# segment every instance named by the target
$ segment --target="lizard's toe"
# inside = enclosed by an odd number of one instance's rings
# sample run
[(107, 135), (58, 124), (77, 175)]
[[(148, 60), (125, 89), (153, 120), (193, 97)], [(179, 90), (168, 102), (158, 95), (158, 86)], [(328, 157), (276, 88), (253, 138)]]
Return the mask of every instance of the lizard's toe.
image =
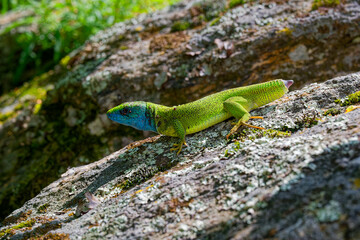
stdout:
[(185, 141), (177, 144), (173, 144), (174, 147), (169, 150), (172, 151), (177, 151), (177, 155), (179, 155), (182, 149), (183, 144), (184, 145), (187, 146), (187, 145)]
[(261, 116), (251, 116), (250, 119), (265, 119)]

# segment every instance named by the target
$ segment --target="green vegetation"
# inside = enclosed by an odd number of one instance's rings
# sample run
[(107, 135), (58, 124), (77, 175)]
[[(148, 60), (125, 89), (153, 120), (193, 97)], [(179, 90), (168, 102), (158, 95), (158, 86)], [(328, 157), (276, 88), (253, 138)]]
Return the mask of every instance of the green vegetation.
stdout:
[(9, 110), (5, 112), (0, 112), (0, 123), (4, 122), (9, 119), (16, 117), (21, 110), (28, 109), (35, 114), (41, 109), (42, 103), (46, 96), (48, 90), (52, 88), (52, 85), (48, 84), (46, 79), (50, 74), (44, 74), (33, 79), (33, 80), (26, 83), (23, 86), (0, 97), (0, 108), (4, 109), (7, 106), (14, 106), (12, 107), (8, 107)]
[(171, 28), (171, 32), (183, 31), (189, 29), (191, 26), (190, 22), (184, 21), (176, 21), (172, 26)]
[(341, 112), (339, 109), (331, 108), (327, 110), (322, 114), (325, 116), (334, 116), (340, 114)]
[[(177, 2), (179, 0), (123, 0), (105, 0), (101, 1), (89, 0), (78, 0), (74, 1), (66, 0), (41, 0), (37, 1), (23, 0), (2, 0), (0, 7), (2, 13), (6, 13), (9, 9), (16, 11), (21, 9), (25, 9), (35, 13), (19, 19), (1, 29), (0, 36), (11, 32), (15, 37), (14, 43), (19, 47), (18, 58), (18, 62), (16, 68), (12, 74), (12, 86), (19, 86), (24, 82), (29, 80), (34, 76), (40, 74), (49, 70), (74, 49), (78, 48), (92, 35), (118, 22), (134, 17), (139, 14), (149, 12)], [(31, 69), (31, 75), (29, 76), (24, 74)]]
[(256, 129), (248, 128), (241, 131), (240, 131), (234, 135), (234, 136), (239, 140), (234, 142), (234, 144), (231, 149), (226, 149), (224, 153), (224, 157), (229, 157), (239, 151), (241, 148), (240, 142), (244, 142), (246, 140), (254, 141), (255, 140), (262, 137), (266, 137), (271, 139), (276, 138), (282, 138), (291, 136), (291, 132), (285, 131), (286, 132), (270, 129), (260, 130)]
[(306, 128), (310, 128), (318, 124), (318, 123), (320, 119), (319, 114), (318, 114), (311, 116), (307, 116), (305, 115), (295, 121), (295, 125), (297, 125), (293, 128), (289, 128), (288, 126), (283, 126), (280, 131), (284, 131), (293, 133), (301, 129)]
[(335, 100), (335, 103), (337, 103), (341, 105), (342, 106), (347, 106), (358, 103), (360, 102), (360, 91), (356, 92), (347, 96), (344, 100), (338, 99)]
[(320, 7), (335, 7), (340, 4), (340, 0), (314, 0), (312, 6), (312, 10), (315, 10), (319, 8)]
[(35, 223), (36, 222), (35, 219), (30, 219), (30, 220), (22, 222), (10, 228), (5, 229), (1, 231), (0, 232), (0, 237), (2, 237), (8, 234), (13, 235), (12, 230), (24, 228), (28, 227), (32, 227)]
[(246, 128), (242, 130), (237, 132), (234, 136), (235, 137), (240, 141), (242, 142), (246, 140), (250, 140), (253, 141), (256, 139), (263, 137), (273, 138), (282, 137), (286, 137), (291, 136), (291, 133), (287, 131), (281, 131), (270, 129), (261, 130), (250, 128)]
[(230, 0), (229, 4), (229, 8), (233, 8), (240, 5), (245, 4), (245, 3), (253, 1), (254, 0)]
[(48, 203), (46, 203), (42, 205), (37, 209), (39, 213), (46, 213), (47, 212), (47, 208), (51, 205)]
[(229, 4), (229, 8), (232, 8), (240, 5), (245, 3), (247, 1), (243, 0), (230, 0)]
[(4, 14), (10, 10), (11, 10), (18, 7), (20, 5), (28, 5), (30, 1), (28, 0), (1, 0), (0, 4), (1, 14)]
[(210, 26), (214, 26), (215, 25), (220, 21), (221, 17), (218, 17), (214, 19), (209, 23)]

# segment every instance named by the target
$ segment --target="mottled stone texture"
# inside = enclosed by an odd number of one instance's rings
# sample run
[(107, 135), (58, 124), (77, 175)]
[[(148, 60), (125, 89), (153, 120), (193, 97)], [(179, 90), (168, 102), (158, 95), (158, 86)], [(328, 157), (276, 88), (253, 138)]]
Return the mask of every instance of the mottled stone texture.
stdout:
[[(271, 104), (256, 110), (252, 114), (264, 116), (264, 121), (252, 120), (251, 123), (270, 129), (290, 129), (292, 134), (282, 135), (278, 132), (245, 129), (238, 139), (227, 142), (225, 136), (231, 127), (228, 121), (187, 137), (188, 146), (178, 157), (168, 149), (175, 140), (168, 137), (161, 137), (146, 143), (139, 142), (130, 149), (124, 148), (96, 162), (80, 167), (70, 169), (59, 179), (51, 184), (5, 219), (6, 226), (2, 230), (31, 219), (36, 219), (34, 226), (24, 231), (14, 230), (12, 238), (21, 239), (48, 234), (88, 239), (100, 238), (123, 239), (258, 239), (270, 238), (287, 239), (358, 239), (360, 224), (360, 108), (344, 114), (346, 108), (334, 103), (334, 99), (343, 98), (349, 94), (360, 90), (360, 73), (332, 79), (320, 84), (313, 84), (292, 92)], [(87, 191), (93, 193), (98, 200), (85, 207), (84, 195)], [(324, 111), (336, 107), (341, 113), (335, 116), (323, 116)]]
[[(46, 203), (50, 204), (48, 213), (64, 224), (60, 232), (82, 235), (86, 234), (100, 236), (111, 234), (132, 237), (171, 237), (185, 238), (227, 236), (240, 238), (242, 234), (255, 238), (271, 237), (290, 238), (291, 234), (306, 238), (310, 228), (318, 238), (325, 236), (338, 237), (333, 232), (343, 232), (356, 238), (357, 219), (346, 206), (358, 205), (349, 198), (337, 198), (357, 190), (356, 166), (351, 163), (358, 150), (353, 139), (358, 129), (359, 110), (333, 117), (322, 117), (322, 109), (331, 108), (334, 100), (360, 89), (358, 75), (347, 75), (358, 70), (360, 63), (360, 6), (358, 1), (346, 1), (335, 7), (311, 11), (312, 1), (255, 1), (228, 10), (226, 1), (193, 1), (189, 0), (159, 12), (118, 24), (94, 36), (81, 48), (71, 54), (65, 66), (58, 66), (40, 81), (39, 86), (46, 86), (46, 93), (39, 111), (20, 110), (0, 125), (0, 214), (4, 217), (40, 192), (46, 186), (60, 177), (68, 168), (94, 162), (89, 165), (69, 170), (67, 176), (49, 186), (17, 212), (33, 209), (29, 217), (41, 215), (36, 209)], [(184, 103), (227, 88), (262, 82), (276, 78), (295, 79), (294, 89), (300, 89), (310, 82), (321, 82), (340, 75), (347, 76), (321, 85), (314, 85), (292, 93), (276, 104), (260, 109), (258, 113), (267, 117), (265, 121), (253, 123), (269, 128), (295, 132), (290, 138), (280, 138), (271, 133), (248, 132), (249, 138), (238, 136), (246, 142), (226, 143), (225, 136), (230, 128), (230, 123), (224, 123), (188, 138), (189, 147), (179, 158), (168, 152), (172, 138), (161, 138), (157, 143), (145, 144), (129, 151), (123, 149), (100, 161), (96, 161), (133, 141), (151, 135), (111, 123), (105, 117), (106, 110), (124, 101), (143, 100), (168, 105)], [(100, 209), (76, 219), (68, 216), (86, 191), (92, 191), (104, 201)], [(348, 182), (339, 193), (335, 182), (326, 179), (336, 177)], [(34, 228), (25, 233), (17, 232), (18, 238), (40, 233)], [(296, 195), (302, 181), (309, 186), (303, 188), (308, 195)], [(311, 176), (324, 177), (317, 190)], [(9, 98), (13, 104), (23, 100)], [(327, 217), (329, 209), (337, 213)], [(0, 101), (1, 111), (5, 108), (4, 103)], [(283, 212), (274, 213), (280, 206)], [(348, 148), (347, 155), (341, 150)], [(298, 232), (290, 230), (297, 227)]]

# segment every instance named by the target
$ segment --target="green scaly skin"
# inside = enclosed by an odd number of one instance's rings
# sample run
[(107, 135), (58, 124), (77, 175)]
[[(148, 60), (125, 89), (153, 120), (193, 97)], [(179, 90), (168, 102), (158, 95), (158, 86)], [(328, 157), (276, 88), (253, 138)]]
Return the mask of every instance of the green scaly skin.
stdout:
[(184, 144), (186, 145), (185, 139), (185, 135), (198, 132), (223, 121), (231, 117), (235, 117), (238, 121), (227, 136), (228, 137), (235, 133), (241, 125), (263, 129), (262, 128), (245, 124), (251, 117), (249, 113), (252, 110), (267, 104), (275, 100), (280, 98), (287, 92), (293, 81), (275, 80), (264, 83), (236, 88), (227, 90), (207, 96), (196, 101), (177, 106), (171, 107), (145, 102), (132, 102), (122, 104), (108, 111), (108, 117), (113, 120), (126, 125), (132, 126), (141, 130), (149, 130), (157, 132), (163, 135), (181, 138), (179, 144), (174, 144), (174, 148), (170, 149), (175, 151), (179, 154)]

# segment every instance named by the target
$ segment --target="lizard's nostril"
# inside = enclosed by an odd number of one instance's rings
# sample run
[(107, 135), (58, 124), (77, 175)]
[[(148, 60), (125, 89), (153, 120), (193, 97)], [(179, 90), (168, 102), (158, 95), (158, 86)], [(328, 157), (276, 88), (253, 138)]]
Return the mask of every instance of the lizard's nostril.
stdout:
[(110, 109), (109, 112), (108, 110), (106, 114), (109, 119), (112, 119), (113, 114), (112, 113)]

